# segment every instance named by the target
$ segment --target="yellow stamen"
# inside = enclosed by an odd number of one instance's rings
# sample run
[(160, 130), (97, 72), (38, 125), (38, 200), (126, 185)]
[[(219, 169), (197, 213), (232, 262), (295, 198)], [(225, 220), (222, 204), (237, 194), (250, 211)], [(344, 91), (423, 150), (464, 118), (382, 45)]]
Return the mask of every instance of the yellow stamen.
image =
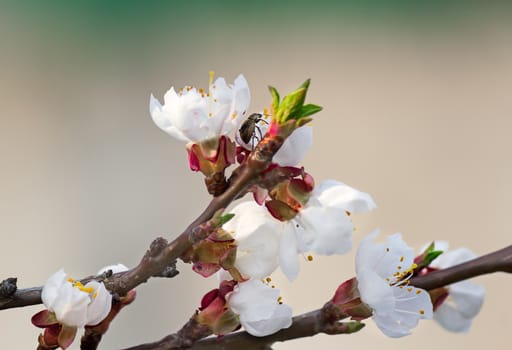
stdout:
[(400, 258), (400, 262), (403, 262), (404, 260), (404, 256), (401, 256)]
[(424, 315), (425, 311), (422, 309), (420, 309), (419, 312), (421, 315)]
[(268, 283), (272, 281), (271, 277), (267, 277), (266, 280), (267, 284)]
[(308, 255), (307, 258), (308, 261), (313, 261), (313, 256), (312, 255)]
[(416, 294), (420, 294), (421, 292), (422, 291), (418, 289), (416, 292)]

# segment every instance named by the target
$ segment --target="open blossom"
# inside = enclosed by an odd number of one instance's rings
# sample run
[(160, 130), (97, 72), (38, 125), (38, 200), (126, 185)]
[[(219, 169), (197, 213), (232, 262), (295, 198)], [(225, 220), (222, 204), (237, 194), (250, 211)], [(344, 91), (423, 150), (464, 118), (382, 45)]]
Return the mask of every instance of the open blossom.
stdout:
[(425, 290), (408, 285), (407, 281), (415, 267), (414, 260), (414, 250), (403, 241), (400, 234), (395, 234), (388, 237), (386, 243), (374, 243), (375, 239), (378, 235), (378, 231), (374, 231), (362, 240), (356, 255), (356, 273), (361, 300), (373, 309), (372, 317), (381, 331), (389, 337), (400, 337), (410, 334), (412, 328), (416, 326), (420, 319), (429, 319), (433, 317), (433, 308), (429, 294)]
[[(448, 295), (435, 310), (434, 314), (434, 318), (441, 326), (450, 331), (457, 332), (465, 332), (469, 331), (473, 318), (478, 314), (482, 306), (485, 292), (484, 287), (467, 280), (452, 284), (446, 287)], [(459, 248), (452, 251), (448, 251), (448, 243), (444, 241), (435, 241), (435, 250), (445, 251), (431, 263), (430, 267), (440, 269), (444, 269), (466, 262), (475, 258), (476, 256), (473, 252), (466, 248)]]
[(210, 75), (209, 91), (199, 88), (187, 86), (177, 92), (172, 86), (164, 96), (164, 106), (151, 94), (150, 101), (150, 113), (156, 125), (172, 136), (182, 141), (195, 143), (222, 136), (234, 136), (245, 116), (250, 102), (250, 91), (246, 80), (241, 74), (237, 77), (232, 85), (228, 85), (224, 78), (218, 78), (213, 82), (213, 71)]
[(376, 206), (369, 194), (361, 192), (334, 180), (329, 180), (321, 183), (314, 189), (307, 203), (294, 218), (286, 221), (278, 221), (264, 209), (253, 202), (241, 203), (231, 211), (236, 215), (231, 221), (225, 224), (224, 228), (232, 234), (237, 242), (239, 255), (235, 265), (242, 274), (248, 277), (259, 278), (268, 275), (279, 266), (285, 275), (291, 280), (297, 277), (299, 270), (299, 255), (311, 252), (322, 255), (343, 254), (349, 251), (352, 245), (352, 235), (354, 227), (349, 215), (353, 213), (367, 212)]
[(326, 180), (315, 187), (307, 203), (293, 219), (282, 222), (278, 222), (280, 234), (280, 244), (279, 261), (281, 269), (290, 280), (295, 279), (299, 271), (299, 262), (297, 254), (302, 254), (310, 252), (322, 255), (343, 254), (347, 253), (352, 248), (352, 237), (354, 226), (349, 216), (353, 213), (363, 213), (374, 209), (376, 205), (370, 195), (339, 182), (332, 180)]
[(240, 323), (249, 334), (256, 336), (264, 336), (272, 334), (281, 329), (290, 327), (292, 323), (292, 309), (287, 305), (280, 302), (279, 290), (271, 287), (259, 280), (249, 280), (237, 284), (232, 293), (228, 295), (227, 301), (227, 305), (234, 313), (239, 315)]
[(108, 314), (111, 308), (112, 295), (106, 289), (103, 283), (95, 281), (91, 281), (84, 285), (68, 277), (62, 269), (52, 275), (45, 284), (42, 291), (42, 300), (45, 306), (49, 311), (54, 313), (58, 321), (66, 326), (77, 327), (83, 327), (87, 325), (95, 325), (101, 322)]
[(271, 217), (265, 207), (260, 206), (251, 201), (240, 203), (230, 211), (234, 216), (231, 220), (224, 224), (223, 228), (234, 236), (237, 247), (237, 253), (235, 266), (242, 275), (249, 278), (263, 278), (271, 274), (278, 266), (279, 240), (279, 236), (276, 225), (277, 221)]

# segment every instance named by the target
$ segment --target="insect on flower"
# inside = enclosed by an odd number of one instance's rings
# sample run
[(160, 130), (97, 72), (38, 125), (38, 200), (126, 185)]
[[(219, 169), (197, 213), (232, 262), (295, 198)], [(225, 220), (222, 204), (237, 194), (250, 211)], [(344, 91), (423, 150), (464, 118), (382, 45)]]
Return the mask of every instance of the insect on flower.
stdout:
[(263, 118), (267, 114), (257, 113), (252, 113), (241, 125), (239, 131), (240, 139), (247, 145), (252, 138), (252, 146), (254, 149), (254, 140), (261, 141), (263, 135), (259, 126), (258, 127), (258, 123), (262, 122), (268, 125), (268, 122)]

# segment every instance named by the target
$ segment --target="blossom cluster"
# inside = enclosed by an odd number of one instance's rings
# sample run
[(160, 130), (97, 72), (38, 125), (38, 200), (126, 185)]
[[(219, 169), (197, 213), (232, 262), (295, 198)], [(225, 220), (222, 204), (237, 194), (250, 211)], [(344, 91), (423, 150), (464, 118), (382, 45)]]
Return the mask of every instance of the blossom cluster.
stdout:
[[(270, 88), (273, 100), (270, 109), (264, 108), (262, 112), (249, 114), (250, 94), (246, 79), (240, 74), (230, 86), (222, 77), (214, 81), (211, 73), (208, 91), (187, 86), (176, 92), (173, 87), (165, 94), (163, 107), (152, 95), (150, 101), (150, 112), (156, 124), (163, 130), (180, 140), (186, 141), (191, 170), (202, 171), (206, 178), (221, 173), (236, 160), (242, 165), (260, 141), (280, 135), (286, 140), (273, 156), (272, 163), (263, 175), (275, 173), (277, 180), (258, 183), (249, 189), (255, 199), (237, 204), (228, 211), (235, 216), (220, 229), (229, 236), (236, 251), (236, 257), (229, 265), (229, 269), (219, 263), (214, 270), (222, 268), (231, 272), (233, 287), (221, 297), (247, 331), (254, 335), (265, 335), (287, 326), (290, 322), (282, 322), (283, 313), (263, 312), (257, 307), (253, 310), (241, 307), (235, 300), (250, 300), (245, 304), (265, 305), (265, 293), (247, 292), (251, 287), (255, 291), (264, 288), (260, 282), (279, 268), (291, 282), (298, 277), (301, 256), (312, 259), (312, 254), (327, 255), (344, 254), (351, 250), (354, 227), (351, 215), (366, 213), (377, 207), (371, 195), (334, 180), (324, 180), (316, 185), (312, 176), (299, 165), (312, 144), (311, 115), (321, 110), (320, 106), (304, 104), (309, 81), (282, 99), (275, 88)], [(420, 319), (434, 318), (447, 328), (456, 331), (466, 330), (479, 309), (484, 291), (476, 287), (468, 288), (470, 282), (452, 286), (433, 293), (409, 285), (409, 279), (416, 274), (427, 273), (453, 263), (448, 254), (436, 261), (440, 267), (430, 261), (424, 266), (419, 267), (413, 249), (407, 246), (400, 234), (390, 235), (385, 243), (374, 243), (379, 231), (375, 231), (362, 240), (356, 259), (356, 278), (340, 286), (333, 299), (341, 309), (357, 319), (372, 317), (380, 329), (388, 336), (397, 337), (407, 335)], [(246, 321), (257, 316), (259, 321), (257, 326)], [(354, 306), (352, 298), (359, 297), (360, 305)], [(463, 300), (471, 295), (473, 299), (465, 305)], [(261, 302), (255, 301), (261, 293)]]
[[(190, 170), (202, 172), (209, 193), (216, 197), (222, 195), (244, 168), (265, 164), (252, 182), (238, 193), (238, 197), (251, 192), (252, 200), (239, 202), (227, 210), (228, 216), (212, 229), (207, 237), (193, 244), (181, 257), (183, 261), (193, 263), (193, 270), (206, 278), (217, 273), (219, 281), (218, 287), (205, 294), (195, 317), (198, 323), (207, 326), (214, 334), (223, 335), (242, 327), (252, 335), (262, 337), (292, 325), (292, 309), (282, 301), (279, 290), (270, 284), (270, 275), (279, 269), (291, 282), (298, 278), (301, 257), (311, 260), (313, 255), (344, 255), (352, 249), (352, 237), (355, 230), (353, 221), (357, 216), (374, 210), (377, 206), (371, 195), (338, 181), (330, 179), (317, 182), (300, 164), (313, 143), (312, 115), (320, 111), (320, 106), (305, 103), (309, 80), (282, 99), (276, 89), (271, 87), (272, 105), (257, 113), (249, 113), (250, 91), (246, 79), (241, 74), (229, 85), (223, 77), (215, 79), (212, 71), (207, 89), (186, 86), (180, 89), (171, 88), (165, 93), (163, 105), (151, 94), (149, 105), (150, 114), (156, 125), (171, 136), (185, 142)], [(337, 289), (331, 301), (342, 313), (358, 321), (371, 317), (382, 332), (389, 337), (401, 337), (409, 334), (421, 319), (434, 319), (447, 329), (456, 332), (467, 331), (483, 302), (484, 288), (467, 281), (429, 291), (410, 285), (412, 276), (430, 273), (474, 258), (474, 254), (465, 248), (446, 253), (447, 242), (434, 242), (417, 253), (405, 243), (400, 233), (389, 236), (381, 243), (375, 241), (380, 233), (376, 230), (363, 238), (357, 250), (355, 262), (355, 277), (344, 282)], [(107, 319), (112, 310), (112, 296), (98, 277), (84, 284), (67, 277), (62, 269), (49, 278), (43, 289), (42, 300), (47, 309), (35, 314), (32, 320), (35, 325), (46, 329), (39, 339), (43, 349), (68, 348), (79, 328), (95, 326)], [(127, 270), (121, 264), (105, 268), (115, 273)], [(226, 174), (226, 169), (237, 163), (239, 167), (231, 172), (231, 179)], [(261, 159), (271, 152), (271, 162), (265, 163)]]

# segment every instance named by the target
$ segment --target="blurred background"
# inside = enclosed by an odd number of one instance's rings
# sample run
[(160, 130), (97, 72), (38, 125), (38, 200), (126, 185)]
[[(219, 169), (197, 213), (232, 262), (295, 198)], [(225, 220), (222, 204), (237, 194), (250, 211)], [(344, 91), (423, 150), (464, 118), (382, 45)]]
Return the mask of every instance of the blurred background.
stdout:
[[(356, 245), (364, 235), (379, 226), (385, 235), (400, 231), (410, 245), (416, 248), (433, 239), (448, 239), (453, 247), (466, 246), (480, 255), (511, 244), (512, 150), (512, 12), (506, 2), (438, 1), (313, 1), (262, 1), (247, 2), (233, 1), (137, 1), (1, 1), (0, 11), (0, 279), (17, 276), (19, 288), (42, 285), (51, 274), (62, 267), (75, 278), (88, 275), (107, 265), (120, 262), (133, 267), (156, 236), (175, 237), (202, 211), (208, 201), (201, 176), (188, 170), (184, 145), (155, 127), (147, 111), (150, 92), (161, 100), (167, 88), (189, 84), (207, 87), (209, 69), (231, 82), (241, 72), (248, 80), (252, 94), (251, 111), (259, 111), (270, 103), (267, 85), (274, 85), (284, 94), (310, 77), (312, 81), (308, 101), (325, 106), (314, 122), (315, 144), (303, 163), (318, 181), (331, 177), (372, 194), (379, 207), (374, 213), (352, 217), (358, 228), (354, 237)], [(276, 345), (275, 349), (334, 349), (345, 348), (416, 349), (497, 347), (510, 340), (512, 276), (497, 274), (474, 279), (488, 290), (486, 301), (469, 334), (451, 334), (431, 322), (422, 321), (410, 337), (395, 340), (384, 337), (369, 319), (366, 329), (352, 336), (319, 336)], [(137, 301), (121, 313), (102, 342), (101, 349), (113, 349), (155, 340), (178, 329), (193, 313), (202, 295), (215, 286), (215, 280), (203, 279), (181, 263), (179, 277), (171, 280), (153, 279), (137, 288)], [(298, 280), (290, 284), (277, 272), (273, 279), (296, 314), (318, 308), (332, 296), (337, 285), (354, 275), (353, 253), (338, 257), (315, 257), (314, 262), (304, 262)], [(30, 316), (43, 308), (38, 306), (0, 311), (0, 338), (4, 349), (35, 349), (39, 330), (30, 324)]]

